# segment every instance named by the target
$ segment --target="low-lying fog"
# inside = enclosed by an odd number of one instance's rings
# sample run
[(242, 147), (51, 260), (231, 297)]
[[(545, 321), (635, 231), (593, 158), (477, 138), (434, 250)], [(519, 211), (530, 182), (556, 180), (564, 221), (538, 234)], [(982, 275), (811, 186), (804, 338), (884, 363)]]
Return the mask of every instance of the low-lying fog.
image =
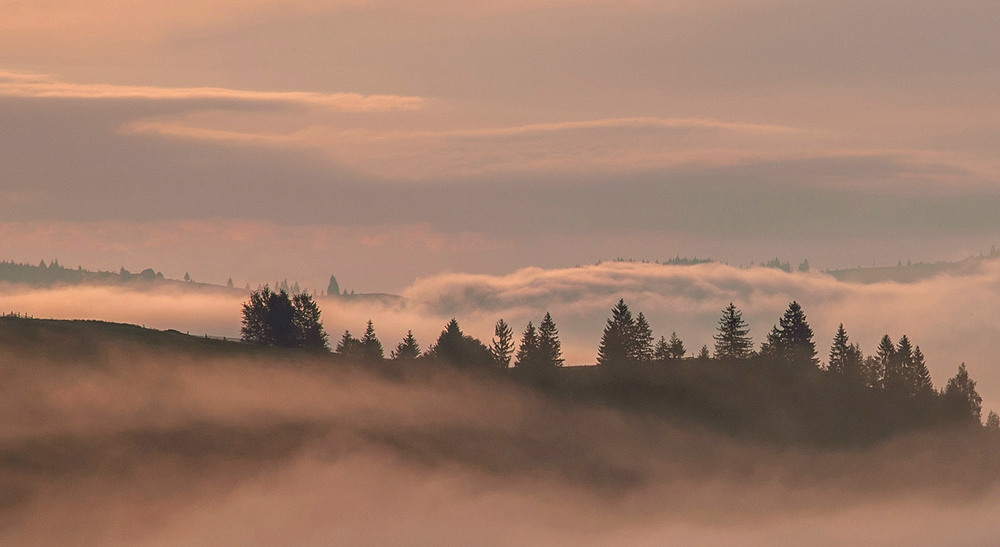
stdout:
[(996, 544), (1000, 537), (995, 521), (1000, 502), (996, 486), (1000, 470), (995, 454), (962, 434), (938, 432), (905, 435), (865, 449), (821, 450), (807, 447), (754, 445), (650, 416), (641, 417), (598, 405), (558, 403), (534, 391), (493, 378), (476, 378), (448, 371), (385, 375), (328, 362), (198, 357), (126, 344), (57, 359), (29, 349), (0, 349), (0, 542), (13, 545), (92, 544), (169, 545), (528, 545), (653, 545)]
[[(964, 361), (984, 398), (984, 409), (1000, 408), (1000, 316), (1000, 261), (988, 261), (973, 275), (945, 275), (915, 283), (880, 283), (867, 285), (839, 282), (823, 273), (790, 273), (766, 268), (742, 269), (719, 264), (685, 266), (615, 263), (557, 270), (524, 269), (505, 276), (445, 274), (419, 280), (403, 291), (407, 305), (387, 305), (375, 300), (318, 298), (332, 345), (346, 329), (359, 336), (370, 318), (388, 353), (411, 328), (424, 350), (430, 346), (451, 316), (457, 318), (464, 331), (489, 343), (497, 318), (505, 318), (518, 335), (530, 319), (537, 324), (544, 312), (550, 311), (558, 327), (567, 364), (593, 364), (604, 323), (618, 298), (624, 298), (634, 312), (644, 312), (657, 338), (676, 331), (691, 354), (705, 344), (712, 348), (714, 330), (722, 308), (732, 300), (743, 312), (758, 345), (792, 299), (801, 303), (813, 328), (820, 358), (825, 360), (836, 326), (842, 321), (850, 336), (867, 354), (874, 353), (879, 338), (887, 332), (895, 341), (904, 333), (925, 353), (935, 386), (941, 387)], [(102, 287), (72, 287), (42, 290), (7, 289), (0, 289), (0, 309), (41, 317), (106, 319), (199, 334), (238, 337), (243, 297), (223, 293), (141, 292)]]

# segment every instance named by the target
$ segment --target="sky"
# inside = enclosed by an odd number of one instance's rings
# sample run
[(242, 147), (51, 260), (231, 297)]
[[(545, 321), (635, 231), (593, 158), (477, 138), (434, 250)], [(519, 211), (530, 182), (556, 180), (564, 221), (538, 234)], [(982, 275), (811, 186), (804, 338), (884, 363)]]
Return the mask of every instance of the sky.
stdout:
[(660, 1), (546, 0), (529, 2), (423, 1), (214, 0), (171, 2), (105, 0), (0, 3), (0, 256), (36, 264), (41, 258), (97, 269), (155, 269), (173, 277), (252, 285), (284, 278), (322, 289), (334, 273), (343, 287), (366, 292), (401, 292), (419, 279), (447, 271), (504, 276), (524, 267), (565, 268), (620, 256), (651, 259), (698, 255), (740, 265), (776, 256), (822, 268), (964, 258), (1000, 242), (1000, 105), (994, 100), (1000, 90), (1000, 6), (991, 1), (846, 2), (759, 0)]

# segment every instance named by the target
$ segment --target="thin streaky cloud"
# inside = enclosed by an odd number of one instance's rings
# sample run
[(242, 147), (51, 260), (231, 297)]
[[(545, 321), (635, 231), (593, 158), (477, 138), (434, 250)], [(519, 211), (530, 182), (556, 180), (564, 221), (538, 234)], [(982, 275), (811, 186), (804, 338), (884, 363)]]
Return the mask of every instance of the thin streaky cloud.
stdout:
[(134, 99), (160, 101), (217, 100), (275, 103), (323, 108), (343, 112), (372, 112), (419, 109), (424, 105), (424, 99), (420, 97), (392, 95), (364, 95), (356, 93), (326, 93), (295, 91), (264, 91), (244, 90), (216, 87), (179, 87), (133, 86), (109, 84), (83, 84), (60, 81), (47, 75), (0, 71), (0, 96), (30, 98), (58, 98), (102, 100)]

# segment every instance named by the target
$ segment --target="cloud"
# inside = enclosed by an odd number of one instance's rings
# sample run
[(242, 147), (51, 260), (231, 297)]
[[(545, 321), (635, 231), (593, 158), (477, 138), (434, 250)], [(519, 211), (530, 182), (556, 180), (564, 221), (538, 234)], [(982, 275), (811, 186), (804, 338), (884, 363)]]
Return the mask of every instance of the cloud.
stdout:
[(0, 71), (0, 96), (27, 98), (57, 99), (106, 100), (190, 101), (246, 102), (311, 107), (340, 112), (381, 112), (422, 108), (423, 98), (391, 95), (363, 95), (355, 93), (335, 93), (263, 91), (240, 90), (215, 87), (177, 87), (133, 86), (110, 84), (85, 84), (64, 82), (47, 75)]

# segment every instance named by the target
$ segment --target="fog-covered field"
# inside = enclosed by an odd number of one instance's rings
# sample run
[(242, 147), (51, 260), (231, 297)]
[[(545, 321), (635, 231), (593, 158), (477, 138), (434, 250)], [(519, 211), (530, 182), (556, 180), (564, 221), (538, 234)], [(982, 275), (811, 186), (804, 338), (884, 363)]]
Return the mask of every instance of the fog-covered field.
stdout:
[(7, 544), (264, 545), (394, 544), (815, 545), (838, 544), (988, 544), (1000, 540), (994, 518), (1000, 508), (998, 439), (991, 435), (939, 430), (909, 433), (864, 447), (836, 448), (740, 440), (656, 414), (627, 411), (597, 403), (561, 401), (498, 376), (469, 374), (445, 368), (373, 369), (290, 352), (251, 351), (223, 342), (177, 346), (171, 338), (110, 336), (104, 343), (84, 336), (44, 333), (0, 349), (0, 541)]

